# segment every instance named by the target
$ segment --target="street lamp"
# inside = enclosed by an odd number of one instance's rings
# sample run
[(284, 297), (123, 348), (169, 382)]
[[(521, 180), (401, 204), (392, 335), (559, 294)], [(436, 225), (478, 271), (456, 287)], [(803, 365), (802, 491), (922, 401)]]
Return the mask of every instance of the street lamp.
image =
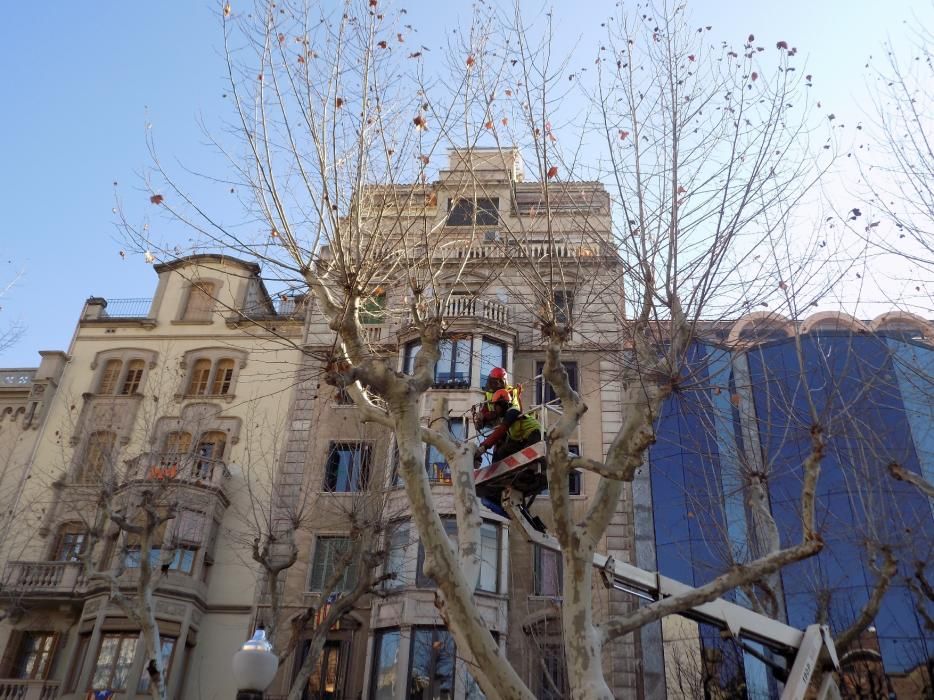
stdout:
[(272, 645), (268, 642), (263, 628), (258, 628), (252, 638), (244, 643), (238, 652), (234, 653), (232, 665), (238, 691), (237, 700), (263, 700), (263, 694), (274, 678), (278, 667), (278, 658), (272, 651)]

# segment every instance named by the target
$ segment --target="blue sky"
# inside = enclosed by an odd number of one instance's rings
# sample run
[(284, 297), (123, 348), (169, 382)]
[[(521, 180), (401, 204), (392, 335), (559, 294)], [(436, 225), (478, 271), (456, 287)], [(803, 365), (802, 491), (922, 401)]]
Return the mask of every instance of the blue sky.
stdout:
[[(150, 3), (100, 0), (86, 3), (13, 3), (6, 6), (0, 29), (6, 97), (0, 120), (0, 288), (21, 271), (17, 284), (1, 299), (0, 324), (22, 321), (28, 330), (15, 346), (0, 355), (0, 367), (35, 366), (38, 350), (66, 349), (85, 298), (94, 294), (114, 298), (151, 296), (156, 280), (154, 272), (139, 257), (120, 258), (120, 237), (114, 225), (114, 181), (125, 200), (144, 197), (139, 177), (150, 162), (145, 143), (145, 124), (151, 121), (163, 161), (172, 166), (176, 158), (192, 168), (216, 171), (217, 161), (212, 157), (198, 122), (217, 129), (226, 118), (219, 3)], [(934, 28), (934, 11), (929, 3), (826, 0), (730, 3), (701, 0), (687, 4), (698, 24), (712, 24), (714, 38), (737, 42), (751, 32), (766, 46), (782, 39), (798, 47), (815, 79), (816, 97), (832, 107), (840, 120), (859, 121), (865, 106), (865, 62), (870, 53), (880, 53), (883, 39), (899, 40), (917, 19)], [(613, 3), (578, 1), (553, 4), (562, 43), (586, 45), (597, 34), (602, 17), (615, 11)], [(470, 14), (468, 3), (403, 2), (423, 44), (441, 45), (441, 31)], [(184, 233), (168, 231), (165, 236), (184, 240)]]

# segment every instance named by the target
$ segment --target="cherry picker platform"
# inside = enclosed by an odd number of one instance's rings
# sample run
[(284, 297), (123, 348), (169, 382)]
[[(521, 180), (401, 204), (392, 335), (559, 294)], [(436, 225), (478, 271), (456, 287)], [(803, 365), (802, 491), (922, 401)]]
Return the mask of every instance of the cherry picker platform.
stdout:
[[(748, 640), (762, 645), (788, 660), (787, 666), (778, 667), (774, 661), (763, 659), (777, 671), (784, 685), (780, 700), (803, 700), (814, 676), (822, 667), (818, 664), (825, 658), (832, 670), (824, 671), (815, 696), (818, 700), (840, 700), (841, 696), (832, 671), (839, 670), (839, 663), (830, 629), (825, 625), (811, 624), (803, 631), (726, 600), (719, 598), (678, 613), (694, 621), (713, 625), (727, 631), (736, 641)], [(652, 571), (645, 570), (600, 554), (594, 554), (593, 562), (608, 587), (627, 592), (650, 601), (658, 601), (691, 591), (691, 587)], [(548, 535), (528, 517), (526, 494), (506, 486), (502, 491), (502, 504), (514, 521), (521, 525), (528, 541), (560, 554), (561, 550), (556, 539)], [(501, 467), (489, 479), (496, 479)]]
[(547, 488), (545, 463), (546, 445), (545, 441), (540, 441), (490, 464), (474, 470), (474, 479), (478, 496), (499, 503), (504, 489), (511, 488), (521, 493), (527, 499), (532, 499)]

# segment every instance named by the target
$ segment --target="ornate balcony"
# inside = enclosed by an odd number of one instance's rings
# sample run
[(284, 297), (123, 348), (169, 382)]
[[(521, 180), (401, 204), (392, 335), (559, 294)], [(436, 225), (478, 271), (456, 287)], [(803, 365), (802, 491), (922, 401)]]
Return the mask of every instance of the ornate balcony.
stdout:
[(0, 700), (53, 700), (59, 697), (59, 681), (0, 679)]
[(559, 241), (551, 244), (546, 241), (514, 243), (497, 243), (499, 235), (494, 233), (487, 241), (458, 241), (447, 244), (442, 248), (443, 253), (440, 257), (446, 259), (467, 260), (508, 258), (520, 263), (533, 263), (549, 258), (579, 259), (615, 255), (615, 250), (610, 244), (599, 242), (571, 242)]
[[(34, 597), (67, 597), (82, 591), (87, 584), (81, 562), (65, 561), (38, 562), (34, 561), (12, 561), (7, 564), (4, 575), (2, 588), (4, 593), (9, 596)], [(8, 696), (0, 692), (0, 700)]]
[[(485, 299), (464, 295), (453, 295), (447, 299), (441, 311), (441, 315), (446, 319), (450, 320), (461, 318), (474, 320), (478, 319), (492, 322), (507, 327), (509, 323), (509, 310), (507, 304), (495, 300)], [(402, 320), (402, 327), (410, 325), (411, 321), (411, 314), (406, 310)]]
[(126, 477), (127, 483), (136, 482), (153, 482), (167, 485), (178, 484), (187, 484), (222, 490), (230, 478), (230, 473), (224, 461), (190, 454), (150, 453), (137, 458), (130, 464)]

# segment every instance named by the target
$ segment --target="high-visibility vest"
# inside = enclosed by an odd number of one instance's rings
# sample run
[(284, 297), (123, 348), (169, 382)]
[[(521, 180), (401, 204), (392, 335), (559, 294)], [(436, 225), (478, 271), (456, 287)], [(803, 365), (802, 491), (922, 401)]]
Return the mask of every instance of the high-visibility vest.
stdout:
[[(503, 388), (510, 394), (510, 404), (509, 408), (514, 408), (521, 411), (521, 403), (519, 398), (521, 393), (521, 386), (507, 386)], [(493, 411), (492, 397), (497, 392), (484, 390), (485, 409), (492, 413)]]
[(522, 415), (510, 426), (507, 432), (507, 438), (515, 442), (522, 442), (527, 440), (535, 430), (541, 432), (541, 424), (534, 418), (527, 415)]

